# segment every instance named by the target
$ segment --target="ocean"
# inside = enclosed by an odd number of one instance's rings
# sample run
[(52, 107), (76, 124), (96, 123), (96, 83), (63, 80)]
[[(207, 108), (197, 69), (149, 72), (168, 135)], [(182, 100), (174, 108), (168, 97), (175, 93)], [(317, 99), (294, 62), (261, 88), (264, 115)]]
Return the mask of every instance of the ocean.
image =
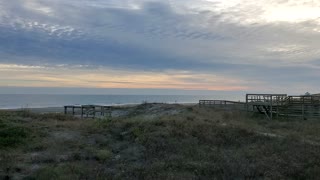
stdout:
[(33, 94), (0, 94), (0, 109), (6, 109), (29, 108), (38, 108), (57, 107), (61, 107), (65, 105), (82, 105), (86, 104), (105, 105), (117, 105), (136, 104), (140, 104), (144, 102), (153, 103), (197, 103), (201, 99), (208, 99), (233, 100), (238, 101), (242, 97), (238, 95), (200, 95), (55, 95)]

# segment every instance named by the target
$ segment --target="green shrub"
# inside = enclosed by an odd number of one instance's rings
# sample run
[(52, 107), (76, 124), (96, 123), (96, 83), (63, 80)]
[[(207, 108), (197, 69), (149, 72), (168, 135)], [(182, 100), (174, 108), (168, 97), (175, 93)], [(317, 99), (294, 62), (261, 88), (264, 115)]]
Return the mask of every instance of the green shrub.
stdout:
[(66, 164), (62, 164), (53, 166), (53, 165), (41, 168), (30, 177), (27, 178), (31, 179), (48, 180), (54, 180), (58, 179), (61, 180), (80, 179), (89, 179), (89, 174), (88, 169), (84, 164), (80, 164), (68, 163)]
[(18, 116), (28, 118), (36, 118), (38, 115), (34, 113), (27, 109), (21, 109), (23, 110), (19, 110), (14, 112), (16, 116)]
[(76, 120), (79, 119), (71, 115), (67, 115), (60, 113), (46, 113), (44, 114), (38, 115), (38, 117), (37, 118), (41, 120), (45, 120), (52, 119), (60, 121)]
[(108, 127), (111, 121), (109, 120), (111, 119), (105, 118), (103, 119), (98, 119), (94, 121), (96, 122), (94, 122), (96, 127), (99, 128), (100, 128), (104, 129)]
[(25, 128), (17, 126), (18, 127), (12, 126), (2, 126), (2, 128), (0, 128), (0, 148), (13, 147), (17, 145), (22, 144), (28, 136), (29, 134), (29, 130)]
[(95, 157), (98, 161), (103, 162), (107, 161), (108, 160), (112, 157), (112, 152), (110, 150), (104, 149), (102, 150), (98, 150), (95, 155)]
[(7, 125), (3, 122), (4, 121), (0, 119), (0, 128), (5, 128), (6, 126)]

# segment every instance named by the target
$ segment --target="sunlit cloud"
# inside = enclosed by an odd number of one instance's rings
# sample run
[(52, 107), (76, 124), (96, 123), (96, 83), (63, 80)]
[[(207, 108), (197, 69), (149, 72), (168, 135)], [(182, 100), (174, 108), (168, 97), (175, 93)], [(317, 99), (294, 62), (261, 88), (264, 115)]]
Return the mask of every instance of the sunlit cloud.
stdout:
[[(174, 89), (197, 90), (243, 90), (249, 88), (239, 83), (243, 80), (231, 78), (231, 79), (210, 74), (184, 71), (175, 71), (157, 72), (147, 71), (143, 72), (104, 68), (96, 69), (88, 69), (79, 67), (57, 66), (53, 67), (37, 66), (29, 66), (13, 64), (0, 64), (0, 86), (25, 86), (26, 85), (30, 87), (69, 87), (114, 88), (151, 88), (166, 89), (170, 88)], [(27, 82), (22, 85), (21, 82)]]
[(53, 15), (54, 11), (50, 6), (46, 6), (41, 3), (41, 1), (33, 0), (27, 0), (29, 1), (24, 1), (23, 4), (24, 5), (26, 9), (33, 11), (37, 13), (40, 13), (46, 15)]
[(298, 22), (306, 21), (310, 20), (314, 20), (319, 23), (320, 21), (318, 21), (320, 18), (320, 7), (291, 7), (281, 6), (279, 7), (271, 8), (267, 11), (265, 12), (264, 17), (267, 21), (271, 21), (271, 22), (276, 21), (293, 22), (291, 23)]

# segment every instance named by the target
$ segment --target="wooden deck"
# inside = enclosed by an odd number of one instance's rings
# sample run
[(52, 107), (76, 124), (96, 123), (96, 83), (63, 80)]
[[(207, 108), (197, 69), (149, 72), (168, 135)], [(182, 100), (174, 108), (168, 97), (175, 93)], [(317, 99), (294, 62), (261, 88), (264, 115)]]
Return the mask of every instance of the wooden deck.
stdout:
[(268, 119), (272, 119), (275, 117), (283, 116), (286, 117), (299, 117), (303, 119), (312, 118), (320, 118), (320, 96), (309, 95), (307, 96), (287, 96), (287, 94), (246, 94), (246, 102), (241, 102), (222, 100), (199, 100), (199, 106), (211, 106), (219, 108), (228, 109), (246, 110), (248, 112), (256, 112), (260, 113), (265, 114)]
[(236, 101), (220, 100), (199, 100), (199, 106), (211, 106), (217, 108), (228, 109), (226, 108), (230, 109), (245, 110), (246, 108), (246, 104), (243, 102)]
[(284, 116), (293, 117), (300, 117), (304, 119), (309, 118), (320, 118), (320, 97), (318, 96), (288, 96), (285, 103), (280, 107), (280, 114)]
[(64, 114), (71, 114), (75, 116), (79, 116), (82, 118), (94, 118), (98, 116), (100, 117), (105, 116), (111, 116), (111, 114), (112, 106), (96, 105), (67, 105), (65, 106), (64, 107)]

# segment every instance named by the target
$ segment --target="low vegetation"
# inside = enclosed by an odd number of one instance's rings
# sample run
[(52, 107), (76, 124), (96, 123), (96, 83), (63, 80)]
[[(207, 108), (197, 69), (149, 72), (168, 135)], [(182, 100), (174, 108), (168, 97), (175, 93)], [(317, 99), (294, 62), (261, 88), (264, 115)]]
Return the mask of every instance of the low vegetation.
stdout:
[(196, 106), (190, 106), (159, 104), (144, 104), (139, 106), (127, 108), (128, 112), (123, 116), (100, 119), (80, 119), (59, 114), (36, 114), (25, 111), (16, 112), (0, 111), (0, 179), (161, 179), (315, 179), (320, 176), (320, 120), (310, 120), (280, 119), (269, 121), (262, 116), (233, 111), (224, 111), (211, 108), (200, 108)]

